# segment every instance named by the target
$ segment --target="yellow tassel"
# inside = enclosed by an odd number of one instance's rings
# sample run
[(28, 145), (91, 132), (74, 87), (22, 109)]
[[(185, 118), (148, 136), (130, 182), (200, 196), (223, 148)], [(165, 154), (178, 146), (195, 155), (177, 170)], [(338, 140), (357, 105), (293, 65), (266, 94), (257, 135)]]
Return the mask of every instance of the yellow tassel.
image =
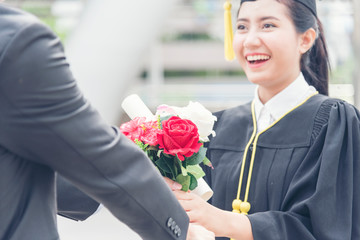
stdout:
[(228, 61), (231, 61), (235, 59), (235, 56), (233, 48), (233, 30), (231, 16), (231, 10), (232, 6), (230, 2), (227, 0), (224, 4), (224, 28), (225, 32), (224, 41), (225, 59)]
[(232, 208), (233, 208), (232, 212), (237, 213), (241, 213), (240, 209), (241, 207), (242, 201), (238, 199), (234, 199), (232, 203)]

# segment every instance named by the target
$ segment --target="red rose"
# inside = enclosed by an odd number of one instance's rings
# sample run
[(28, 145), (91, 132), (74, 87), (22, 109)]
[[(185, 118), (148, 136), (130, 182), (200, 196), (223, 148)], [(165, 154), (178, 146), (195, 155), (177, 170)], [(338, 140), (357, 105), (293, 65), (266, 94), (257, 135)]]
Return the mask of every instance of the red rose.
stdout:
[(184, 159), (184, 157), (189, 157), (198, 152), (203, 143), (199, 143), (199, 136), (197, 126), (191, 121), (174, 116), (169, 119), (162, 122), (163, 131), (157, 134), (159, 146), (160, 149), (164, 149), (164, 153), (172, 155), (176, 155), (182, 162)]

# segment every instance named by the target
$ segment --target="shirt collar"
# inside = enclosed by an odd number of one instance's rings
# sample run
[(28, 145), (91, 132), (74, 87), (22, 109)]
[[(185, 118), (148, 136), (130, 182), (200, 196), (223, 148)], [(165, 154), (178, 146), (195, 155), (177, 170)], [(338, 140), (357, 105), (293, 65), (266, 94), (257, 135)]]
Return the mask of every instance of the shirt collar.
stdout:
[(299, 76), (288, 86), (264, 104), (260, 100), (258, 94), (258, 87), (256, 87), (254, 100), (255, 108), (255, 112), (257, 121), (261, 111), (265, 106), (270, 113), (271, 117), (275, 120), (279, 119), (286, 113), (299, 104), (311, 94), (312, 94), (316, 91), (314, 87), (308, 85), (302, 73), (300, 72)]

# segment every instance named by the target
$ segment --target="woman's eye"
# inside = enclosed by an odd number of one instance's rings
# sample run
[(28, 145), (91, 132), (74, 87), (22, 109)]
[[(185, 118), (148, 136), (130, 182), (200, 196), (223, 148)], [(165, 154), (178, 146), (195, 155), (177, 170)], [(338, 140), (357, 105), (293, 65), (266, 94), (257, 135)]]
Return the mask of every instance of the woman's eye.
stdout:
[(246, 29), (245, 25), (239, 24), (237, 27), (238, 30), (245, 30)]
[(275, 28), (274, 27), (276, 26), (274, 24), (266, 23), (268, 24), (264, 24), (263, 27), (265, 29)]

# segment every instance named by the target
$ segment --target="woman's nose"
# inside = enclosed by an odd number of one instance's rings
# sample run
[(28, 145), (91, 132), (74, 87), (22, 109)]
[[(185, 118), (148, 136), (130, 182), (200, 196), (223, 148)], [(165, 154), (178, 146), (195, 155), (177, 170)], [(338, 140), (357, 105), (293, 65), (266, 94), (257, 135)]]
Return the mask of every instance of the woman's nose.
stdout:
[(246, 35), (243, 43), (245, 48), (250, 49), (258, 47), (261, 43), (258, 32), (254, 30), (250, 30)]

